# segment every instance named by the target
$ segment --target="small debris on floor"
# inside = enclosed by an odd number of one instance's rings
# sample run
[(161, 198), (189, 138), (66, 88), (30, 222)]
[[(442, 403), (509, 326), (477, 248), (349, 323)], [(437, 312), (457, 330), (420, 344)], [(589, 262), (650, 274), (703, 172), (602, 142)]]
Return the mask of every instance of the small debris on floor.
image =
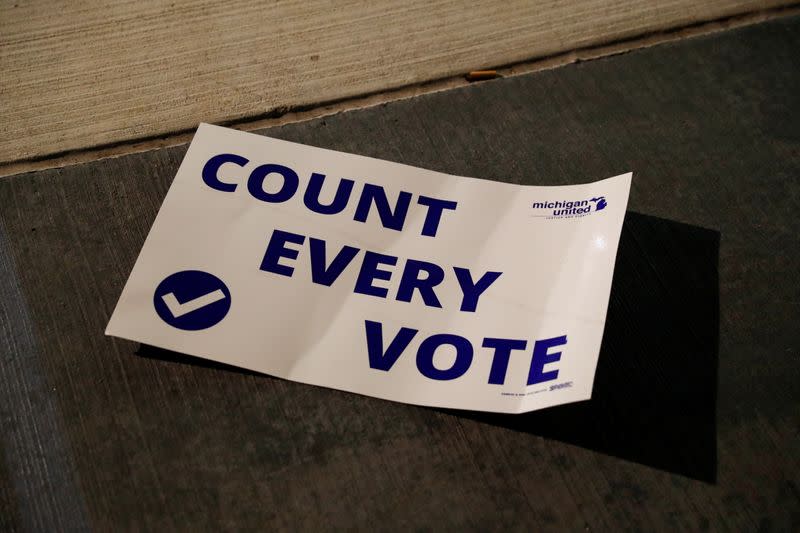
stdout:
[(494, 79), (499, 76), (496, 70), (478, 70), (474, 71), (471, 71), (465, 75), (465, 79), (470, 82)]

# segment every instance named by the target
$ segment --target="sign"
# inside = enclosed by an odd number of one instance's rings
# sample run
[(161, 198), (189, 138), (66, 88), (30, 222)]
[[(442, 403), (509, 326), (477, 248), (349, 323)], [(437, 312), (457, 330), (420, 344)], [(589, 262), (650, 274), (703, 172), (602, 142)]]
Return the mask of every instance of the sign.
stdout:
[(329, 387), (407, 403), (464, 409), (517, 413), (590, 398), (603, 331), (617, 247), (628, 198), (631, 174), (580, 185), (549, 187), (524, 186), (453, 176), (400, 164), (293, 143), (204, 124), (198, 130), (160, 210), (107, 327), (108, 334), (233, 365), (303, 383)]

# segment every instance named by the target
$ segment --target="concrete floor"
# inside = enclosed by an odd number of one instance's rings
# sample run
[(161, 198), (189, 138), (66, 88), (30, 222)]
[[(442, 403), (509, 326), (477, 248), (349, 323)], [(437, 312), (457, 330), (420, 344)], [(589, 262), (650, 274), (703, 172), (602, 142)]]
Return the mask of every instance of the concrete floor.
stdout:
[(276, 379), (104, 336), (103, 330), (187, 146), (178, 146), (0, 178), (0, 530), (201, 531), (429, 530), (434, 531), (796, 531), (800, 522), (800, 305), (799, 277), (800, 115), (800, 17), (791, 17), (546, 71), (473, 85), (261, 131), (271, 136), (474, 177), (540, 185), (574, 183), (635, 170), (592, 400), (523, 415), (496, 416), (423, 408)]
[(791, 0), (660, 0), (574, 0), (567, 2), (413, 0), (402, 3), (353, 1), (339, 2), (297, 0), (265, 3), (252, 0), (172, 2), (134, 0), (117, 2), (25, 1), (8, 0), (0, 3), (0, 166), (14, 165), (0, 175), (43, 167), (25, 164), (60, 155), (184, 133), (193, 130), (199, 122), (238, 123), (282, 115), (288, 110), (305, 108), (460, 75), (472, 69), (508, 65), (710, 21), (790, 4)]
[[(0, 401), (0, 530), (387, 530), (796, 530), (800, 522), (798, 276), (798, 69), (800, 21), (785, 1), (577, 0), (567, 3), (410, 1), (401, 9), (384, 2), (128, 2), (0, 1)], [(421, 408), (273, 379), (102, 336), (103, 329), (196, 125), (201, 121), (225, 123), (283, 138), (463, 175), (540, 184), (570, 183), (636, 170), (592, 401), (511, 418)], [(466, 86), (464, 71), (501, 65), (505, 79)]]

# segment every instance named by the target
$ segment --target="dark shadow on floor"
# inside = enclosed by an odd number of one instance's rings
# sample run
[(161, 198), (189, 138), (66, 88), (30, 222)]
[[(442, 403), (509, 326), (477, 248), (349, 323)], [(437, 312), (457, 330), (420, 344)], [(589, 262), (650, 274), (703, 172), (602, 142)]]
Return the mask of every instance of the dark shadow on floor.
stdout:
[[(614, 275), (605, 330), (596, 376), (592, 400), (520, 415), (511, 415), (441, 409), (437, 410), (487, 423), (554, 439), (711, 483), (716, 481), (716, 405), (719, 317), (718, 256), (720, 234), (714, 231), (628, 211), (624, 222)], [(254, 375), (258, 373), (221, 363), (141, 344), (138, 355), (161, 360)]]
[(257, 372), (227, 364), (177, 352), (145, 344), (140, 344), (136, 354), (141, 357), (163, 361), (171, 363), (186, 364), (200, 367), (227, 371), (247, 375), (264, 375)]
[(596, 376), (592, 400), (520, 415), (510, 415), (456, 411), (459, 416), (558, 440), (711, 483), (716, 482), (716, 401), (719, 329), (718, 232), (628, 211), (624, 224), (613, 281), (604, 336)]

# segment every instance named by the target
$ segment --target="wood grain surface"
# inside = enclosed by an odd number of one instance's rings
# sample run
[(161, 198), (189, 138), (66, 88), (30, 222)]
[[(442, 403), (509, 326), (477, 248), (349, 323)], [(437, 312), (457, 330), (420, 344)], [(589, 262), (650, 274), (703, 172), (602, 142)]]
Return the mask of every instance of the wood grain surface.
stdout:
[(800, 217), (800, 98), (800, 17), (786, 19), (535, 74), (498, 80), (264, 131), (267, 135), (463, 175), (527, 184), (573, 184), (635, 170), (614, 282), (593, 400), (519, 417), (496, 417), (416, 407), (275, 379), (103, 336), (105, 325), (185, 150), (183, 146), (4, 178), (0, 189), (0, 530), (198, 531), (245, 530), (694, 531), (698, 530), (793, 531), (800, 525), (800, 306)]
[(160, 0), (84, 1), (5, 0), (0, 5), (0, 164), (193, 129), (201, 121), (219, 123), (267, 116), (291, 109), (455, 75), (475, 68), (502, 65), (669, 28), (791, 3), (785, 0), (661, 0), (575, 0), (568, 2), (414, 0), (401, 3), (386, 1), (304, 1), (258, 2), (253, 0), (164, 2)]

